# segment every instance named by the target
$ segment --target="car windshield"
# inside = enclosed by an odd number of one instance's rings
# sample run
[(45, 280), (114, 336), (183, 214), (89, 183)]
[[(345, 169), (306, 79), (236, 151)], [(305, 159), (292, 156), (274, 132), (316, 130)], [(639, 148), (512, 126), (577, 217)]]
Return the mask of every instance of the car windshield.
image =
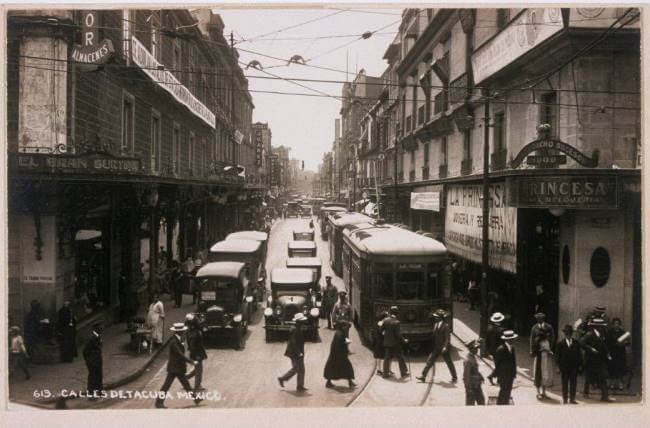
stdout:
[[(396, 285), (397, 299), (402, 300), (412, 300), (425, 297), (427, 293), (424, 288), (425, 285), (423, 272), (396, 272)], [(419, 290), (422, 286), (423, 290)]]
[(218, 304), (233, 304), (239, 301), (241, 297), (241, 290), (237, 281), (232, 279), (223, 279), (209, 278), (201, 281), (200, 286), (200, 300), (206, 302), (214, 302)]

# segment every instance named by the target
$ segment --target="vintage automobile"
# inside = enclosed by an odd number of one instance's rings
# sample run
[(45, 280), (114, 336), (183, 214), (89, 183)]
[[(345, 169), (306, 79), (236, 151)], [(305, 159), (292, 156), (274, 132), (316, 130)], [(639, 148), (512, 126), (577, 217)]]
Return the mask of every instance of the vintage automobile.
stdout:
[(265, 232), (250, 230), (243, 231), (235, 232), (228, 234), (225, 239), (226, 241), (236, 239), (253, 240), (261, 242), (261, 259), (262, 267), (264, 270), (264, 276), (266, 276), (265, 268), (264, 268), (266, 260), (268, 245), (268, 234)]
[[(310, 269), (314, 276), (312, 289), (314, 293), (319, 294), (320, 292), (320, 282), (322, 271), (322, 260), (318, 257), (291, 257), (286, 260), (286, 267), (290, 269), (298, 268), (299, 269)], [(317, 299), (319, 301), (321, 300)]]
[(288, 257), (316, 257), (316, 245), (314, 241), (288, 241)]
[(311, 205), (305, 204), (301, 204), (300, 207), (301, 213), (301, 217), (303, 217), (307, 218), (312, 217), (313, 213), (313, 209)]
[(319, 312), (315, 295), (312, 291), (313, 283), (313, 273), (311, 269), (289, 268), (276, 268), (271, 271), (271, 295), (267, 300), (267, 306), (264, 311), (265, 325), (265, 338), (268, 343), (280, 332), (288, 332), (295, 323), (292, 321), (295, 314), (301, 311), (308, 319), (304, 326), (306, 337), (316, 342), (319, 338), (318, 330), (319, 326)]
[(207, 263), (196, 272), (196, 280), (198, 292), (197, 314), (202, 322), (207, 339), (222, 336), (234, 339), (236, 349), (243, 349), (250, 318), (251, 307), (253, 303), (248, 275), (249, 269), (245, 263), (228, 261)]
[(293, 202), (288, 202), (287, 206), (286, 215), (287, 218), (292, 217), (301, 217), (302, 211), (299, 203), (295, 202), (291, 201)]
[(292, 234), (294, 242), (295, 241), (314, 241), (314, 230), (312, 229), (310, 230), (293, 230)]
[[(256, 303), (263, 302), (266, 289), (266, 274), (263, 251), (263, 246), (261, 241), (246, 239), (227, 239), (229, 240), (219, 241), (211, 247), (208, 256), (209, 262), (226, 261), (236, 261), (246, 263), (249, 268), (249, 276), (253, 282), (251, 286), (251, 293)], [(257, 305), (253, 304), (253, 310), (256, 310)]]

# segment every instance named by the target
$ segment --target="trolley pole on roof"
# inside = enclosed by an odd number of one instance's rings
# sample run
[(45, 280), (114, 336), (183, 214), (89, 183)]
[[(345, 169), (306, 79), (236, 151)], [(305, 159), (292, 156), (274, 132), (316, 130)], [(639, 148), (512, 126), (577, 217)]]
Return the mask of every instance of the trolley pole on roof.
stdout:
[(482, 211), (482, 276), (480, 286), (481, 305), (480, 330), (481, 355), (486, 355), (487, 351), (485, 346), (485, 342), (487, 330), (488, 310), (487, 306), (489, 259), (489, 205), (490, 201), (489, 190), (489, 157), (490, 153), (489, 146), (490, 121), (489, 110), (489, 100), (486, 98), (484, 106), (484, 133), (483, 156)]

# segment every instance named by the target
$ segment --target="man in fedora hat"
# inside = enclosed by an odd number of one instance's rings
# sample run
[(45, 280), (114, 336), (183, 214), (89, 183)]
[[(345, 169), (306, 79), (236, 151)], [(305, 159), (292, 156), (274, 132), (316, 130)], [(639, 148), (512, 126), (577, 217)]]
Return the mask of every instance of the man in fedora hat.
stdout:
[(308, 390), (304, 386), (305, 367), (304, 364), (304, 335), (302, 329), (302, 325), (307, 319), (303, 313), (299, 312), (294, 315), (293, 320), (295, 324), (290, 331), (286, 349), (284, 355), (291, 359), (291, 369), (282, 376), (277, 378), (281, 387), (284, 387), (284, 383), (297, 374), (297, 391), (301, 392)]
[(510, 398), (512, 387), (517, 371), (517, 367), (515, 349), (511, 342), (519, 336), (512, 330), (505, 330), (500, 338), (505, 342), (498, 347), (495, 356), (495, 366), (493, 371), (488, 377), (491, 383), (493, 378), (496, 377), (500, 387), (496, 405), (506, 405), (510, 404)]
[(445, 310), (440, 309), (432, 314), (434, 321), (434, 325), (432, 335), (432, 351), (428, 357), (421, 376), (415, 378), (424, 383), (428, 372), (431, 368), (435, 378), (435, 362), (441, 354), (452, 376), (451, 383), (457, 383), (457, 374), (453, 363), (450, 356), (450, 329), (445, 320), (448, 314)]
[(485, 399), (481, 386), (484, 381), (484, 379), (478, 368), (478, 363), (476, 359), (476, 354), (479, 347), (479, 343), (476, 339), (467, 344), (469, 352), (463, 364), (463, 382), (465, 387), (466, 401), (466, 405), (485, 405)]
[(207, 359), (207, 355), (205, 349), (203, 341), (203, 335), (201, 327), (200, 319), (193, 314), (186, 314), (186, 324), (189, 328), (187, 340), (190, 358), (196, 362), (193, 372), (187, 376), (188, 379), (194, 376), (194, 391), (204, 390), (201, 385), (203, 374), (203, 360)]
[(582, 343), (582, 347), (585, 351), (585, 367), (586, 371), (585, 375), (584, 394), (585, 398), (588, 398), (591, 381), (595, 381), (601, 391), (601, 401), (608, 402), (616, 401), (608, 396), (607, 376), (607, 368), (608, 362), (611, 358), (606, 344), (605, 331), (607, 325), (603, 319), (599, 318), (594, 318), (589, 323), (592, 329), (583, 338)]
[[(185, 355), (185, 348), (183, 344), (183, 335), (188, 329), (184, 323), (174, 323), (170, 330), (174, 333), (170, 341), (170, 348), (167, 366), (167, 376), (161, 388), (159, 397), (155, 401), (155, 408), (165, 408), (164, 403), (165, 397), (173, 382), (177, 377), (183, 387), (190, 395), (190, 397), (195, 397), (186, 376), (186, 362), (196, 366), (197, 361), (192, 360)], [(194, 400), (196, 404), (203, 400), (196, 396)]]
[(83, 356), (87, 366), (88, 371), (87, 386), (88, 399), (92, 401), (96, 400), (103, 389), (103, 368), (102, 343), (101, 334), (103, 330), (102, 326), (99, 322), (93, 325), (91, 335), (84, 348), (83, 352)]
[(541, 312), (537, 312), (535, 316), (537, 322), (532, 326), (529, 339), (530, 339), (530, 355), (531, 357), (535, 355), (537, 351), (537, 345), (540, 333), (544, 332), (548, 341), (551, 345), (551, 350), (555, 343), (555, 335), (553, 327), (549, 323), (545, 322), (546, 315)]
[(390, 316), (384, 319), (379, 332), (383, 335), (384, 357), (382, 376), (387, 379), (390, 375), (390, 366), (393, 357), (397, 358), (400, 370), (401, 377), (404, 378), (410, 375), (402, 353), (402, 345), (408, 343), (407, 339), (403, 338), (400, 329), (400, 323), (397, 317), (399, 310), (397, 306), (392, 306), (389, 311)]
[(332, 316), (332, 311), (335, 304), (337, 300), (337, 288), (333, 285), (331, 276), (327, 275), (325, 278), (326, 282), (326, 286), (323, 292), (323, 303), (322, 301), (323, 308), (322, 315), (327, 318), (328, 329), (333, 329)]
[(497, 348), (502, 344), (501, 337), (503, 333), (504, 329), (501, 325), (505, 318), (505, 316), (500, 312), (494, 312), (490, 318), (489, 323), (487, 327), (486, 338), (486, 348), (488, 352), (494, 360)]
[(345, 322), (344, 327), (344, 331), (346, 338), (349, 337), (349, 327), (352, 322), (352, 309), (347, 300), (347, 291), (339, 291), (339, 301), (334, 306), (332, 312), (332, 320), (333, 324)]
[(561, 373), (563, 403), (577, 404), (575, 399), (576, 393), (577, 377), (579, 369), (582, 365), (582, 358), (580, 345), (576, 340), (572, 338), (573, 332), (573, 327), (568, 324), (562, 330), (564, 334), (565, 338), (557, 344), (555, 353), (556, 361)]

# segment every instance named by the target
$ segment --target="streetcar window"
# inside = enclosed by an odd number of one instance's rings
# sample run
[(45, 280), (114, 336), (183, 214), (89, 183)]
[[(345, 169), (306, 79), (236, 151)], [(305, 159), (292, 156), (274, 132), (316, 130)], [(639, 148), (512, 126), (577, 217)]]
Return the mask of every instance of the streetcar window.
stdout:
[(375, 293), (376, 297), (381, 298), (393, 299), (393, 277), (392, 273), (376, 273), (375, 289)]
[(441, 287), (440, 283), (441, 277), (440, 266), (435, 264), (430, 264), (428, 270), (428, 278), (425, 290), (426, 296), (422, 296), (425, 298), (433, 299), (441, 297)]
[(420, 285), (423, 284), (423, 272), (397, 272), (396, 287), (399, 300), (411, 300), (421, 298), (419, 291)]

